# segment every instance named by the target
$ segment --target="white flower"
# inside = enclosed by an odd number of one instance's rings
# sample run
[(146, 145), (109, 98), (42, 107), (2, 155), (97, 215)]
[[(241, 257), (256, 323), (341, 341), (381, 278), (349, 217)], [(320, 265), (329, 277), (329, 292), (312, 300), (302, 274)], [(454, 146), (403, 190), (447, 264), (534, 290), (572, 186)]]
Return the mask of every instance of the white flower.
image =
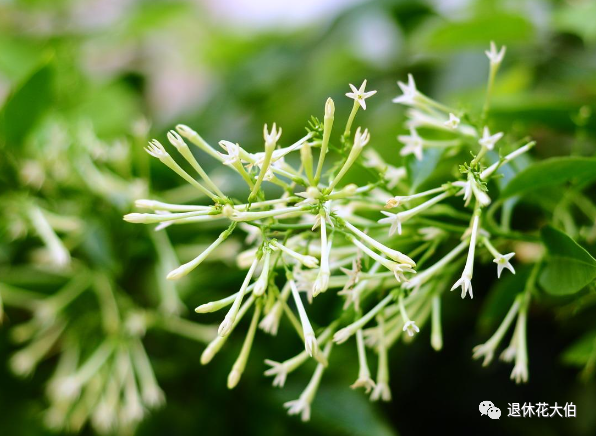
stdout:
[(369, 377), (371, 376), (362, 376), (364, 377), (360, 377), (350, 386), (352, 389), (356, 389), (361, 387), (365, 389), (365, 394), (369, 394), (370, 391), (376, 387), (376, 385), (374, 381)]
[(497, 264), (498, 271), (497, 269), (498, 278), (500, 278), (501, 272), (502, 274), (503, 269), (507, 269), (510, 270), (515, 275), (515, 271), (513, 267), (509, 261), (515, 254), (513, 251), (512, 253), (504, 254), (505, 255), (500, 255), (494, 259), (493, 258), (493, 262)]
[(487, 126), (485, 126), (483, 130), (483, 135), (481, 139), (479, 140), (479, 144), (489, 150), (493, 150), (494, 147), (497, 141), (498, 141), (503, 137), (503, 133), (501, 132), (491, 135), (489, 130)]
[(145, 151), (152, 156), (161, 160), (162, 159), (167, 158), (169, 155), (161, 143), (155, 139), (149, 142), (149, 146), (145, 148)]
[(444, 121), (444, 125), (451, 128), (452, 129), (456, 129), (458, 126), (460, 122), (460, 118), (459, 118), (455, 115), (453, 113), (449, 113), (449, 120), (445, 122)]
[(352, 91), (352, 92), (346, 94), (346, 96), (350, 98), (355, 100), (365, 111), (366, 107), (365, 99), (370, 97), (375, 94), (376, 94), (377, 90), (365, 92), (365, 88), (368, 80), (364, 80), (364, 81), (358, 90), (354, 85), (350, 84), (349, 85)]
[(319, 295), (320, 293), (324, 292), (328, 289), (329, 285), (329, 281), (330, 275), (328, 271), (321, 269), (318, 274), (312, 288), (312, 296), (315, 297)]
[(385, 211), (380, 212), (388, 217), (378, 220), (378, 223), (383, 224), (391, 224), (389, 232), (389, 236), (392, 236), (397, 231), (401, 236), (402, 231), (401, 222), (399, 213), (396, 214)]
[(219, 144), (227, 153), (227, 155), (219, 153), (224, 160), (221, 162), (225, 165), (231, 166), (235, 164), (240, 161), (239, 152), (240, 154), (240, 148), (239, 144), (235, 144), (229, 141), (221, 140)]
[(266, 123), (264, 126), (263, 133), (266, 147), (275, 146), (277, 142), (280, 138), (282, 133), (282, 128), (277, 129), (276, 123), (273, 123), (272, 127), (270, 131), (268, 131), (268, 127)]
[(287, 365), (283, 362), (278, 362), (267, 359), (266, 358), (265, 363), (271, 367), (264, 372), (265, 376), (275, 376), (272, 385), (275, 387), (284, 387), (288, 373)]
[(284, 405), (284, 407), (288, 408), (288, 415), (295, 415), (300, 414), (302, 422), (306, 422), (310, 420), (311, 410), (311, 406), (309, 401), (301, 396), (299, 399), (287, 402)]
[(528, 380), (528, 370), (526, 362), (516, 362), (511, 374), (510, 379), (515, 381), (517, 384), (522, 383), (526, 383)]
[(306, 189), (305, 191), (294, 194), (305, 199), (296, 204), (300, 206), (303, 205), (312, 204), (316, 203), (322, 196), (321, 192), (315, 187), (311, 186)]
[(517, 346), (514, 340), (506, 349), (504, 349), (500, 356), (500, 359), (505, 362), (511, 362), (515, 359), (517, 350)]
[(282, 304), (278, 300), (270, 310), (268, 314), (264, 317), (259, 324), (259, 328), (270, 335), (275, 336), (277, 333), (282, 312), (283, 308)]
[(358, 127), (355, 134), (353, 148), (356, 149), (361, 149), (369, 143), (370, 139), (370, 134), (368, 128), (361, 132), (361, 128), (359, 127)]
[(423, 156), (423, 140), (418, 134), (415, 128), (411, 127), (410, 130), (410, 135), (399, 135), (397, 139), (405, 145), (400, 151), (400, 155), (405, 156), (410, 154), (414, 154), (417, 160), (422, 160)]
[(380, 381), (379, 380), (376, 384), (370, 397), (370, 401), (377, 401), (380, 399), (386, 402), (391, 401), (391, 392), (389, 387), (387, 383)]
[(419, 332), (420, 331), (418, 327), (416, 325), (414, 321), (410, 320), (404, 324), (402, 331), (407, 332), (410, 337), (414, 336), (414, 334)]
[(412, 75), (408, 73), (408, 83), (407, 85), (400, 81), (397, 82), (398, 86), (402, 89), (403, 95), (397, 97), (392, 100), (395, 103), (403, 104), (408, 105), (415, 105), (416, 102), (415, 99), (417, 97), (418, 93), (414, 79)]
[(486, 366), (492, 361), (494, 354), (495, 348), (492, 342), (489, 341), (485, 343), (478, 345), (473, 348), (473, 359), (479, 359), (485, 357), (483, 361), (482, 366)]
[(492, 41), (491, 40), (490, 47), (490, 51), (485, 51), (486, 54), (490, 61), (491, 65), (499, 65), (502, 61), (504, 57), (506, 50), (506, 46), (502, 46), (500, 50), (498, 52), (497, 49), (496, 44)]
[(451, 289), (451, 291), (461, 286), (462, 290), (461, 296), (462, 300), (466, 295), (468, 293), (470, 294), (470, 298), (473, 298), (472, 286), (471, 281), (471, 277), (468, 276), (464, 274), (453, 286)]
[(388, 165), (384, 175), (385, 179), (388, 181), (387, 186), (388, 188), (392, 189), (403, 179), (407, 177), (407, 170), (403, 167), (396, 167)]

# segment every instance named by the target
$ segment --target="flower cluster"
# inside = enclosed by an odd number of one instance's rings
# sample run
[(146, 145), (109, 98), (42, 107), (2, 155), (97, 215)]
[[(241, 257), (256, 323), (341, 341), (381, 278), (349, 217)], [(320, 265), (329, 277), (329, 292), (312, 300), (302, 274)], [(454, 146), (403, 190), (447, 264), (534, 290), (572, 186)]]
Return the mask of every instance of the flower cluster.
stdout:
[[(248, 270), (240, 288), (228, 297), (198, 305), (197, 314), (226, 310), (217, 334), (202, 353), (201, 362), (206, 365), (215, 357), (244, 318), (250, 319), (243, 345), (226, 381), (230, 390), (238, 384), (246, 367), (257, 330), (276, 336), (281, 320), (286, 317), (303, 344), (304, 350), (284, 361), (266, 360), (265, 375), (273, 377), (273, 385), (282, 387), (288, 375), (312, 359), (315, 363), (314, 375), (299, 398), (286, 404), (289, 412), (308, 420), (319, 384), (331, 360), (332, 346), (355, 338), (359, 367), (353, 389), (362, 387), (372, 400), (391, 400), (389, 352), (400, 338), (408, 341), (430, 322), (432, 348), (442, 349), (441, 302), (446, 282), (453, 283), (451, 291), (461, 287), (461, 297), (473, 297), (472, 283), (477, 252), (484, 248), (494, 257), (499, 278), (504, 268), (515, 272), (510, 262), (514, 253), (502, 254), (495, 247), (507, 242), (506, 238), (492, 236), (486, 210), (492, 202), (489, 186), (501, 166), (531, 149), (533, 141), (518, 147), (505, 143), (503, 132), (493, 133), (485, 123), (489, 97), (481, 118), (445, 106), (420, 92), (410, 74), (407, 83), (397, 82), (403, 93), (393, 101), (408, 106), (406, 126), (410, 134), (398, 136), (406, 165), (399, 168), (388, 163), (368, 145), (375, 140), (367, 128), (353, 126), (357, 113), (377, 91), (366, 91), (366, 81), (358, 88), (352, 85), (346, 96), (355, 102), (340, 135), (335, 134), (335, 102), (329, 98), (325, 104), (322, 122), (314, 116), (304, 137), (286, 143), (278, 125), (264, 126), (264, 151), (253, 153), (234, 141), (219, 141), (219, 151), (187, 125), (179, 125), (166, 136), (199, 179), (182, 168), (159, 141), (153, 140), (146, 150), (211, 200), (205, 205), (170, 204), (154, 200), (138, 200), (135, 205), (150, 212), (130, 213), (123, 218), (132, 223), (157, 224), (157, 231), (172, 225), (208, 222), (221, 226), (222, 232), (201, 254), (170, 271), (166, 278), (177, 281), (196, 268), (221, 244), (239, 230), (247, 232), (251, 247), (236, 256), (238, 265)], [(473, 158), (461, 164), (458, 177), (431, 189), (415, 192), (411, 181), (416, 161), (425, 159), (429, 151)], [(519, 298), (493, 340), (475, 351), (475, 356), (485, 355), (489, 362), (492, 350), (515, 315), (519, 313), (514, 342), (516, 365), (512, 377), (519, 381), (527, 380), (527, 355), (525, 351), (525, 312), (530, 297)], [(246, 201), (237, 201), (223, 193), (204, 170), (187, 143), (228, 167), (246, 186)], [(334, 290), (345, 300), (340, 316), (322, 325), (309, 317), (309, 305), (315, 305), (319, 295)], [(496, 54), (490, 51), (489, 93), (504, 50)], [(376, 353), (378, 367), (374, 376), (367, 361)], [(495, 150), (513, 149), (499, 158)]]

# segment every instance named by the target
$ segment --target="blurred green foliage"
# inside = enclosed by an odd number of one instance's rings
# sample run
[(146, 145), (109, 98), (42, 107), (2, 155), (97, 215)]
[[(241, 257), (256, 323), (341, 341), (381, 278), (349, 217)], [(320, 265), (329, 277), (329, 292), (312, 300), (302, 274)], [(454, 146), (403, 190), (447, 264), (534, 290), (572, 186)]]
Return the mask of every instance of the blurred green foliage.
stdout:
[[(483, 51), (491, 40), (507, 45), (506, 60), (496, 84), (491, 115), (499, 129), (519, 138), (529, 135), (537, 140), (536, 159), (573, 154), (572, 177), (543, 161), (536, 188), (573, 178), (593, 181), (596, 126), (593, 115), (596, 109), (596, 7), (592, 1), (505, 0), (456, 2), (400, 0), (358, 2), (329, 14), (315, 14), (308, 25), (291, 28), (242, 26), (213, 11), (217, 2), (25, 0), (0, 3), (0, 191), (3, 201), (0, 241), (0, 282), (51, 294), (66, 278), (55, 271), (32, 266), (30, 251), (39, 244), (35, 234), (17, 239), (21, 199), (35, 199), (50, 212), (83, 220), (79, 231), (65, 233), (76, 257), (95, 271), (108, 270), (125, 297), (146, 308), (160, 305), (159, 262), (144, 230), (121, 221), (121, 215), (132, 208), (133, 179), (146, 179), (170, 201), (193, 200), (170, 173), (148, 162), (141, 149), (149, 134), (159, 137), (176, 122), (187, 123), (213, 142), (223, 138), (257, 149), (263, 123), (276, 121), (290, 138), (300, 134), (311, 114), (320, 116), (327, 95), (339, 102), (348, 85), (366, 79), (378, 92), (359, 121), (375, 131), (376, 149), (390, 162), (399, 164), (398, 143), (391, 139), (401, 132), (402, 110), (389, 102), (397, 92), (395, 81), (415, 72), (419, 88), (460, 108), (481, 108), (488, 67)], [(303, 424), (287, 417), (279, 401), (294, 398), (309, 375), (301, 371), (284, 391), (274, 391), (262, 376), (263, 366), (251, 365), (237, 391), (227, 392), (224, 379), (234, 356), (224, 356), (206, 368), (198, 363), (202, 345), (158, 331), (149, 333), (145, 342), (168, 405), (147, 417), (137, 434), (228, 434), (403, 435), (461, 431), (461, 420), (473, 431), (485, 434), (561, 434), (592, 435), (596, 430), (596, 382), (590, 376), (596, 358), (593, 285), (572, 299), (564, 296), (592, 282), (596, 235), (559, 217), (559, 226), (576, 239), (581, 237), (587, 252), (545, 229), (546, 248), (565, 246), (569, 274), (576, 264), (593, 266), (591, 272), (573, 274), (580, 282), (570, 290), (562, 280), (531, 314), (529, 332), (531, 381), (527, 387), (504, 384), (508, 374), (498, 366), (484, 371), (471, 358), (470, 349), (491, 331), (509, 305), (507, 294), (527, 271), (506, 279), (468, 305), (445, 305), (445, 350), (438, 356), (426, 345), (427, 337), (399, 350), (403, 357), (392, 371), (393, 404), (372, 407), (364, 397), (345, 390), (355, 371), (338, 364), (320, 394), (311, 424)], [(46, 406), (42, 388), (56, 362), (51, 357), (28, 379), (16, 380), (4, 366), (0, 372), (0, 435), (44, 435), (41, 412)], [(507, 402), (574, 401), (578, 406), (578, 419), (481, 421), (476, 405), (487, 398), (504, 408)], [(186, 309), (227, 294), (236, 287), (242, 276), (223, 262), (215, 262), (183, 283), (178, 290)], [(553, 187), (550, 198), (531, 198), (513, 213), (521, 228), (538, 228), (546, 222), (540, 206), (546, 202), (557, 203), (569, 193)], [(169, 233), (181, 258), (211, 238), (203, 228), (174, 229)], [(280, 333), (281, 338), (258, 341), (251, 360), (287, 356), (295, 347), (295, 339)], [(0, 353), (3, 363), (15, 349), (6, 331), (27, 317), (19, 310), (9, 313), (0, 333)], [(125, 166), (97, 154), (94, 137), (108, 145), (126, 144)], [(59, 168), (37, 184), (25, 169), (35, 160)], [(531, 188), (520, 173), (505, 189), (512, 195)], [(418, 185), (427, 185), (425, 167), (412, 167)], [(103, 178), (95, 180), (87, 159), (102, 165)], [(478, 274), (486, 290), (494, 283), (493, 274)], [(352, 351), (338, 348), (333, 358), (342, 363)], [(559, 360), (583, 369), (584, 379)], [(351, 105), (344, 101), (337, 110), (345, 116)], [(594, 225), (594, 211), (586, 206), (586, 217)], [(472, 328), (479, 309), (484, 308), (477, 329)], [(233, 339), (232, 348), (240, 348), (240, 338)], [(580, 341), (562, 355), (569, 342)], [(84, 302), (82, 313), (94, 305)], [(558, 269), (547, 274), (561, 277)]]

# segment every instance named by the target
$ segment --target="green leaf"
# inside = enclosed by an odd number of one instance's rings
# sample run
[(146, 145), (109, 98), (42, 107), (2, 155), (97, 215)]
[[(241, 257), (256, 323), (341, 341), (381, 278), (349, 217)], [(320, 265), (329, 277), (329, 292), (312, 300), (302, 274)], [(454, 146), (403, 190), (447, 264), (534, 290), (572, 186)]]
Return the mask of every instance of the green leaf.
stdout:
[(580, 183), (585, 183), (596, 179), (596, 158), (574, 157), (556, 157), (542, 161), (530, 166), (516, 175), (506, 186), (501, 195), (501, 199), (515, 195), (526, 193), (538, 189), (573, 181)]
[(467, 20), (456, 21), (436, 20), (426, 25), (415, 38), (420, 46), (425, 49), (440, 51), (461, 49), (462, 47), (479, 46), (488, 46), (488, 41), (494, 40), (502, 44), (508, 44), (531, 41), (535, 33), (532, 23), (526, 18), (520, 15), (496, 13), (473, 17)]
[(548, 226), (542, 229), (542, 239), (548, 251), (548, 255), (546, 263), (540, 275), (539, 282), (544, 289), (551, 294), (560, 296), (574, 294), (592, 282), (596, 277), (596, 260), (582, 247), (566, 234), (552, 227)]
[(0, 137), (4, 143), (11, 145), (22, 144), (26, 136), (37, 123), (46, 110), (48, 110), (52, 104), (53, 82), (53, 71), (50, 64), (46, 63), (38, 69), (18, 88), (17, 88), (9, 98), (0, 114)]
[(596, 346), (596, 331), (591, 331), (585, 335), (564, 351), (561, 357), (564, 363), (571, 366), (583, 366), (587, 364), (594, 354)]

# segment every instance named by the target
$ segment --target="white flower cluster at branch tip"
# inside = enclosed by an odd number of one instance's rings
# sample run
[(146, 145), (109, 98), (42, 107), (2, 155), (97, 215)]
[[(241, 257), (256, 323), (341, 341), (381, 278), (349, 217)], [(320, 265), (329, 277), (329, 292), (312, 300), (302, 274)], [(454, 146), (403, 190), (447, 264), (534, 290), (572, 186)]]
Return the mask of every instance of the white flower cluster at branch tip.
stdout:
[[(263, 128), (263, 152), (251, 153), (236, 141), (220, 140), (221, 154), (190, 127), (179, 125), (167, 137), (194, 171), (192, 176), (178, 165), (158, 141), (153, 140), (147, 150), (212, 201), (205, 205), (179, 205), (140, 199), (136, 204), (155, 213), (131, 213), (123, 219), (138, 223), (159, 223), (158, 231), (166, 225), (209, 221), (223, 230), (205, 250), (168, 274), (168, 279), (178, 280), (203, 263), (217, 249), (224, 250), (230, 236), (240, 229), (249, 232), (248, 248), (237, 256), (237, 264), (248, 270), (238, 291), (220, 300), (201, 304), (195, 311), (202, 314), (230, 307), (213, 339), (201, 356), (202, 364), (210, 363), (245, 317), (250, 318), (244, 344), (228, 378), (228, 388), (236, 387), (245, 369), (257, 329), (276, 336), (281, 320), (286, 317), (305, 349), (282, 363), (268, 359), (265, 375), (274, 377), (273, 386), (283, 386), (289, 373), (313, 359), (315, 368), (311, 381), (298, 399), (285, 404), (291, 414), (300, 414), (303, 420), (309, 419), (312, 404), (326, 367), (332, 363), (332, 344), (342, 344), (354, 336), (358, 354), (357, 378), (352, 387), (363, 387), (373, 400), (390, 400), (388, 352), (402, 335), (411, 340), (432, 319), (431, 345), (438, 351), (443, 347), (440, 307), (445, 280), (455, 280), (452, 290), (461, 287), (461, 297), (471, 296), (477, 251), (487, 249), (494, 258), (499, 278), (504, 268), (515, 272), (510, 262), (513, 252), (502, 256), (492, 244), (507, 245), (507, 235), (491, 236), (492, 225), (484, 210), (499, 206), (490, 199), (499, 192), (490, 183), (500, 167), (530, 149), (532, 142), (497, 159), (495, 149), (508, 147), (501, 132), (492, 135), (484, 120), (477, 121), (472, 114), (445, 106), (420, 92), (411, 74), (406, 83), (397, 82), (404, 94), (392, 101), (409, 106), (406, 125), (410, 134), (397, 137), (405, 145), (400, 152), (407, 164), (410, 156), (423, 162), (428, 149), (461, 157), (460, 176), (437, 187), (417, 192), (407, 168), (390, 165), (367, 145), (375, 138), (365, 127), (352, 128), (359, 108), (366, 109), (366, 100), (377, 93), (366, 89), (367, 82), (345, 94), (355, 101), (342, 132), (334, 135), (335, 103), (330, 98), (325, 103), (322, 122), (313, 116), (305, 136), (288, 144), (276, 124)], [(244, 186), (234, 191), (234, 198), (246, 195), (243, 203), (218, 190), (184, 140), (229, 168)], [(317, 304), (319, 295), (334, 289), (346, 298), (341, 314), (325, 327), (319, 328), (307, 303)], [(515, 353), (516, 361), (515, 380), (525, 381), (525, 305), (519, 303), (504, 321), (505, 329), (519, 311)], [(475, 352), (475, 357), (484, 356), (490, 361), (495, 343), (503, 336), (500, 329), (497, 337)], [(379, 355), (375, 379), (368, 366), (367, 356), (371, 351)], [(504, 49), (490, 59), (501, 62)], [(336, 151), (334, 161), (329, 161), (330, 150)], [(420, 259), (423, 266), (419, 271), (414, 259)], [(298, 159), (284, 160), (292, 154)]]

